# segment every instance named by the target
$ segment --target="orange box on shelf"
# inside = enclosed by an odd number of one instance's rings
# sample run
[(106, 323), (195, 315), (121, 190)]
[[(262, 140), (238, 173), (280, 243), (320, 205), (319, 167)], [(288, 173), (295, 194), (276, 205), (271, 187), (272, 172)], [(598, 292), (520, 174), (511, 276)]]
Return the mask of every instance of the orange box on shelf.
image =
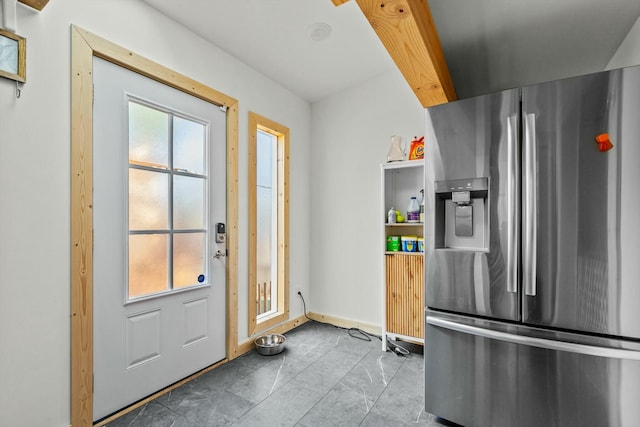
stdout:
[(409, 155), (408, 159), (411, 160), (424, 159), (424, 135), (418, 139), (417, 136), (411, 143), (410, 148)]

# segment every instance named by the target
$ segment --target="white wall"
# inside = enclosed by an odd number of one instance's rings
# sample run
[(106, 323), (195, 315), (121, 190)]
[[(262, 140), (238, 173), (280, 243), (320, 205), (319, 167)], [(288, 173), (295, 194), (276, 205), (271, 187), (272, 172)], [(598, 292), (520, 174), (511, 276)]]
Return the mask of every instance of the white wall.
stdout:
[[(400, 134), (407, 143), (413, 136), (424, 134), (424, 111), (397, 69), (386, 73), (312, 105), (311, 236), (311, 295), (306, 298), (309, 311), (377, 325), (382, 323), (380, 282), (381, 278), (379, 228), (385, 212), (380, 212), (380, 179), (379, 164), (385, 161), (391, 135)], [(640, 64), (640, 18), (635, 24), (611, 61), (608, 68)]]
[(640, 65), (640, 17), (639, 17), (625, 38), (612, 58), (606, 68), (608, 70), (627, 66)]
[(238, 99), (240, 111), (239, 240), (239, 340), (247, 340), (247, 112), (251, 110), (289, 127), (291, 131), (291, 248), (292, 318), (302, 314), (302, 306), (296, 303), (296, 291), (309, 294), (309, 253), (310, 107), (308, 103), (142, 3), (128, 0), (54, 0), (40, 13), (18, 6), (17, 33), (27, 38), (27, 81), (20, 99), (15, 98), (15, 82), (0, 78), (0, 426), (68, 426), (70, 418), (70, 158), (70, 24), (77, 25)]
[(311, 295), (306, 298), (309, 311), (379, 326), (382, 322), (381, 253), (384, 247), (381, 241), (381, 223), (386, 215), (381, 209), (380, 164), (385, 162), (392, 134), (401, 135), (408, 146), (413, 137), (424, 135), (424, 110), (400, 73), (394, 69), (379, 76), (312, 105), (311, 226)]

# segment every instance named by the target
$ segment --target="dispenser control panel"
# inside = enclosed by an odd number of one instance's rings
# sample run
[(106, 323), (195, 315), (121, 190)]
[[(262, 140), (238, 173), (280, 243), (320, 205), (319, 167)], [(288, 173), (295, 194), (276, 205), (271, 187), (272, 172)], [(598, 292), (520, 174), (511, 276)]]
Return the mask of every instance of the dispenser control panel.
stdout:
[(435, 248), (445, 249), (488, 250), (489, 217), (488, 206), (488, 178), (476, 178), (441, 181), (435, 182), (435, 198)]

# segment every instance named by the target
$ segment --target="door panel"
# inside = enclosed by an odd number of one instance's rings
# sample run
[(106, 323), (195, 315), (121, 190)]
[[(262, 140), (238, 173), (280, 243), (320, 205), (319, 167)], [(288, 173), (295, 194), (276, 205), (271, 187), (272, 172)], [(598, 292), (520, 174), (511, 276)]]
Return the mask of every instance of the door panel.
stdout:
[[(465, 426), (520, 427), (537, 427), (543, 425), (575, 427), (624, 426), (637, 426), (640, 421), (640, 408), (637, 403), (637, 397), (640, 392), (640, 345), (636, 342), (587, 337), (577, 334), (547, 331), (517, 325), (427, 311), (425, 350), (425, 379), (426, 411)], [(594, 349), (590, 355), (575, 351), (583, 348)], [(546, 342), (553, 348), (547, 348), (540, 341)], [(503, 337), (492, 338), (496, 332)], [(530, 345), (516, 343), (530, 341)], [(476, 330), (465, 333), (469, 327)], [(442, 320), (450, 324), (442, 326)]]
[[(509, 427), (518, 426), (517, 399), (517, 381), (514, 374), (517, 370), (516, 346), (488, 339), (481, 339), (471, 335), (442, 328), (426, 323), (425, 330), (425, 411), (464, 426), (476, 426)], [(441, 317), (440, 313), (427, 311), (427, 316)], [(441, 316), (449, 320), (456, 320), (455, 316)]]
[[(516, 320), (520, 319), (517, 279), (518, 249), (516, 244), (518, 221), (517, 174), (510, 172), (509, 165), (516, 171), (518, 160), (517, 151), (519, 103), (519, 91), (513, 90), (429, 108), (426, 113), (427, 128), (425, 138), (425, 213), (425, 302), (429, 307), (456, 312)], [(460, 186), (477, 178), (486, 185), (484, 195), (470, 194), (474, 217), (469, 222), (474, 236), (456, 235), (452, 214), (456, 209), (452, 204), (451, 192), (446, 200), (440, 196), (441, 186), (437, 182), (461, 180)], [(464, 246), (482, 246), (482, 249), (470, 249)], [(486, 224), (485, 229), (478, 222)]]
[[(640, 96), (640, 68), (635, 67), (528, 87), (523, 90), (523, 115), (535, 115), (535, 135), (537, 208), (533, 213), (537, 236), (535, 296), (523, 296), (523, 320), (528, 323), (612, 335), (640, 338), (640, 292), (637, 285), (640, 232), (637, 215), (640, 204), (640, 168), (636, 165), (640, 155), (638, 140), (640, 133), (637, 114)], [(600, 151), (595, 138), (607, 132), (614, 146), (608, 151)]]
[[(94, 58), (94, 327), (94, 419), (100, 419), (225, 357), (225, 257), (211, 257), (218, 251), (225, 252), (225, 244), (216, 244), (211, 229), (216, 222), (225, 222), (226, 206), (226, 115), (218, 107), (100, 59)], [(164, 173), (153, 173), (153, 168), (135, 169), (129, 168), (129, 118), (127, 106), (132, 97), (204, 123), (208, 145), (204, 150), (195, 143), (194, 149), (159, 156), (155, 153), (137, 153), (135, 157), (144, 159), (143, 165), (173, 162), (176, 173), (161, 168)], [(170, 206), (158, 194), (174, 199), (174, 209), (161, 218), (129, 218), (129, 205), (149, 203)], [(131, 269), (139, 268), (135, 279), (141, 283), (154, 278), (156, 295), (129, 299), (127, 284)], [(175, 234), (145, 234), (147, 228), (157, 228), (173, 222), (177, 226)], [(193, 205), (190, 195), (204, 192), (208, 195), (209, 206)], [(130, 263), (128, 250), (141, 252), (148, 260)], [(129, 186), (141, 176), (137, 191), (129, 192)], [(167, 292), (165, 284), (175, 280), (174, 292)], [(174, 133), (184, 127), (184, 123), (176, 123)], [(200, 178), (188, 181), (193, 170)], [(129, 235), (129, 227), (143, 231)], [(169, 252), (174, 254), (175, 263), (169, 263)], [(146, 245), (142, 252), (138, 248), (141, 241)], [(141, 293), (149, 291), (141, 285)], [(204, 223), (204, 231), (197, 228)]]

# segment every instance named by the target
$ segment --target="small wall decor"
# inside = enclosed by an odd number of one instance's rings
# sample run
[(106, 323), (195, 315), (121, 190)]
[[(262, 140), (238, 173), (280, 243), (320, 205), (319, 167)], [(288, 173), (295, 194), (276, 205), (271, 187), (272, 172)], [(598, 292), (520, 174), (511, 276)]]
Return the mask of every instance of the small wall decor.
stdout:
[(11, 79), (22, 83), (26, 82), (26, 40), (25, 38), (0, 28), (0, 77)]

